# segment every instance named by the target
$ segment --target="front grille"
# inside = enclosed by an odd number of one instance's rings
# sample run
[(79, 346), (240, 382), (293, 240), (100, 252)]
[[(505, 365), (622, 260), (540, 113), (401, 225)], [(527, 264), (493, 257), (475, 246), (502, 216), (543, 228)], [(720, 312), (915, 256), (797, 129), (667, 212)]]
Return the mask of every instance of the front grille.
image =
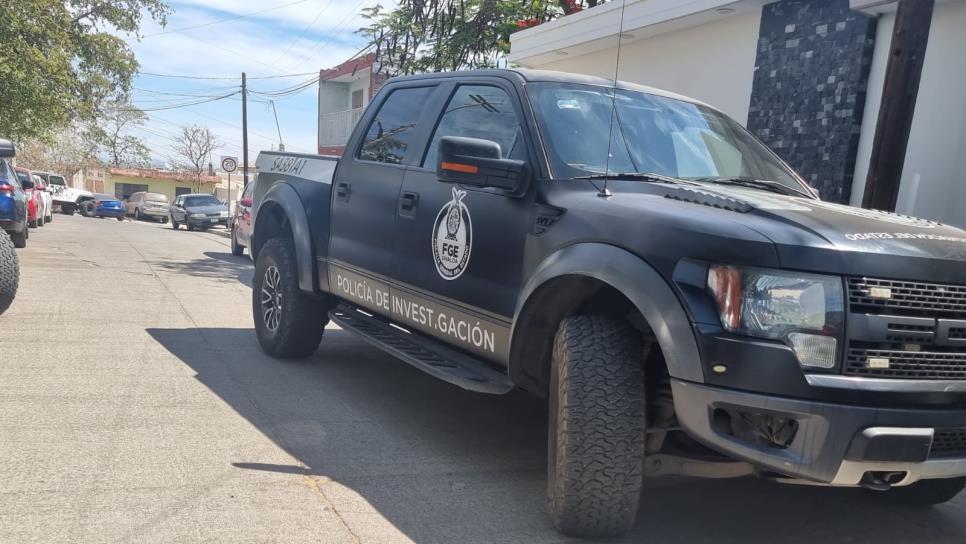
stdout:
[(885, 349), (871, 349), (856, 347), (852, 344), (848, 350), (845, 370), (847, 374), (884, 378), (925, 379), (966, 379), (966, 352), (951, 351), (947, 352), (935, 351), (909, 351)]
[[(887, 313), (895, 315), (958, 318), (966, 318), (966, 286), (962, 286), (932, 283), (864, 278), (848, 278), (849, 300), (851, 311), (865, 313)], [(878, 298), (872, 295), (874, 288), (887, 289), (889, 294), (888, 298)]]
[(953, 458), (966, 457), (966, 429), (935, 429), (932, 445), (929, 456), (931, 459), (942, 458)]

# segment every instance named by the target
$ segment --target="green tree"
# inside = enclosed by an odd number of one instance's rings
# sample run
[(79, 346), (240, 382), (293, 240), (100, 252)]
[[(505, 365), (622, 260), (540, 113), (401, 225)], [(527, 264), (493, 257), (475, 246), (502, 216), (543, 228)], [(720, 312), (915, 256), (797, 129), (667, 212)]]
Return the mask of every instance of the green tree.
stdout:
[(76, 121), (89, 122), (98, 118), (112, 102), (122, 101), (130, 92), (133, 78), (138, 68), (137, 60), (122, 35), (137, 36), (143, 18), (147, 16), (163, 25), (171, 10), (163, 0), (0, 0), (0, 82), (0, 133), (16, 140), (50, 136)]
[(389, 75), (493, 67), (502, 56), (509, 52), (509, 35), (515, 31), (533, 26), (560, 16), (598, 5), (603, 0), (399, 0), (395, 9), (386, 10), (379, 4), (362, 11), (369, 24), (358, 31), (375, 50), (380, 63), (380, 71)]
[(130, 130), (144, 124), (147, 119), (147, 115), (129, 102), (111, 102), (105, 106), (96, 123), (90, 125), (83, 135), (101, 157), (105, 158), (107, 163), (113, 166), (140, 166), (146, 164), (149, 159), (149, 150), (142, 139), (130, 134)]

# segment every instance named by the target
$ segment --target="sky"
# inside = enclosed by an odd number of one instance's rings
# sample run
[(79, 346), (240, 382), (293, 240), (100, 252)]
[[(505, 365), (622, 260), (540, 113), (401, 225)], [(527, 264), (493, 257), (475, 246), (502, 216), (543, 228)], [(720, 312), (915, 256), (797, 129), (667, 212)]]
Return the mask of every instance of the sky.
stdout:
[[(134, 82), (134, 103), (149, 115), (149, 121), (130, 133), (144, 139), (150, 149), (153, 162), (170, 162), (172, 138), (183, 124), (206, 125), (224, 145), (213, 154), (216, 169), (221, 155), (242, 156), (242, 142), (240, 93), (225, 99), (181, 107), (240, 90), (240, 74), (246, 71), (250, 93), (248, 106), (249, 158), (252, 163), (260, 150), (279, 146), (279, 136), (271, 106), (259, 93), (287, 88), (313, 79), (320, 70), (340, 64), (364, 48), (367, 43), (354, 32), (365, 24), (360, 9), (377, 4), (381, 0), (181, 0), (168, 2), (174, 11), (163, 28), (146, 17), (141, 29), (141, 41), (129, 36), (128, 42), (140, 62), (140, 72)], [(281, 136), (287, 151), (316, 153), (317, 107), (317, 85), (311, 85), (297, 94), (274, 100)], [(384, 7), (392, 3), (382, 0)], [(300, 74), (292, 77), (273, 77)]]

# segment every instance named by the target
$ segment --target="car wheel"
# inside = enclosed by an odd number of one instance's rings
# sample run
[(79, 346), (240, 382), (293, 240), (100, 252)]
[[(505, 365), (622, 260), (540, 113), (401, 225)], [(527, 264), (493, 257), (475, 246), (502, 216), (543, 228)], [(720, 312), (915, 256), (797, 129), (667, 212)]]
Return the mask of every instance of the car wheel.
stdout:
[(274, 238), (265, 243), (259, 253), (253, 278), (252, 303), (257, 338), (264, 352), (275, 358), (298, 358), (310, 356), (319, 346), (327, 320), (325, 304), (321, 300), (303, 292), (299, 289), (296, 251), (291, 239)]
[(173, 229), (178, 230), (179, 226), (178, 222), (174, 220), (173, 215), (171, 218), (171, 224)]
[(87, 217), (95, 217), (95, 210), (94, 203), (89, 201), (84, 201), (80, 206), (80, 211), (82, 216)]
[(195, 226), (193, 226), (190, 222), (186, 222), (186, 224), (185, 224), (188, 231), (193, 231), (195, 230)]
[(124, 221), (124, 217), (123, 216), (121, 217), (116, 217), (117, 221), (121, 221), (122, 222)]
[(41, 217), (43, 216), (39, 217), (37, 221), (37, 225), (38, 227), (42, 227), (45, 225), (45, 221), (43, 217)]
[(564, 534), (586, 537), (612, 536), (629, 530), (635, 521), (642, 485), (642, 467), (644, 459), (645, 412), (642, 344), (638, 332), (620, 320), (597, 316), (576, 316), (565, 319), (560, 325), (554, 340), (549, 391), (547, 506), (551, 521)]
[(36, 220), (31, 220), (33, 221), (28, 221), (28, 224), (29, 228), (37, 228), (38, 226), (38, 221)]
[(966, 477), (947, 479), (926, 479), (906, 486), (894, 487), (884, 492), (876, 492), (877, 495), (882, 495), (889, 501), (910, 506), (925, 507), (944, 503), (950, 501), (966, 488)]
[(10, 237), (13, 243), (15, 248), (21, 249), (26, 247), (29, 237), (29, 233), (27, 225), (25, 224), (21, 232), (17, 233), (9, 233), (9, 237)]
[(75, 211), (75, 206), (66, 204), (65, 205), (61, 205), (61, 213), (64, 215), (74, 215)]
[(136, 208), (135, 211), (134, 215), (136, 220), (140, 221), (144, 219), (143, 218), (141, 212), (139, 208)]
[(9, 235), (4, 231), (0, 229), (0, 314), (2, 314), (10, 307), (17, 293), (19, 282), (19, 263), (14, 244)]
[(161, 221), (162, 224), (167, 224), (168, 222), (168, 218), (166, 217), (162, 217), (160, 221)]
[(51, 214), (47, 216), (47, 217), (45, 220), (46, 223), (49, 223), (53, 221), (53, 217), (54, 215), (52, 211)]
[(242, 256), (244, 253), (244, 246), (241, 246), (237, 241), (235, 228), (232, 228), (230, 233), (231, 251), (232, 255), (237, 256)]

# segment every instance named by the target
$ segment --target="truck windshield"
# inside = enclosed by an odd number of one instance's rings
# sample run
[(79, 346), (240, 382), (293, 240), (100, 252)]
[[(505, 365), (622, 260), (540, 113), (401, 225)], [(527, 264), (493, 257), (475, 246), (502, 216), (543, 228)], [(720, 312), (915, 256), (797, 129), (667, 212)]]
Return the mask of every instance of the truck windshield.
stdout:
[(549, 156), (554, 179), (566, 179), (602, 173), (644, 172), (697, 181), (760, 180), (774, 181), (801, 192), (804, 187), (771, 152), (736, 122), (711, 108), (681, 100), (640, 92), (620, 89), (616, 91), (616, 117), (613, 89), (599, 86), (536, 82), (529, 86), (528, 91)]
[(49, 183), (52, 185), (66, 186), (66, 184), (64, 178), (60, 176), (50, 175), (49, 178)]

